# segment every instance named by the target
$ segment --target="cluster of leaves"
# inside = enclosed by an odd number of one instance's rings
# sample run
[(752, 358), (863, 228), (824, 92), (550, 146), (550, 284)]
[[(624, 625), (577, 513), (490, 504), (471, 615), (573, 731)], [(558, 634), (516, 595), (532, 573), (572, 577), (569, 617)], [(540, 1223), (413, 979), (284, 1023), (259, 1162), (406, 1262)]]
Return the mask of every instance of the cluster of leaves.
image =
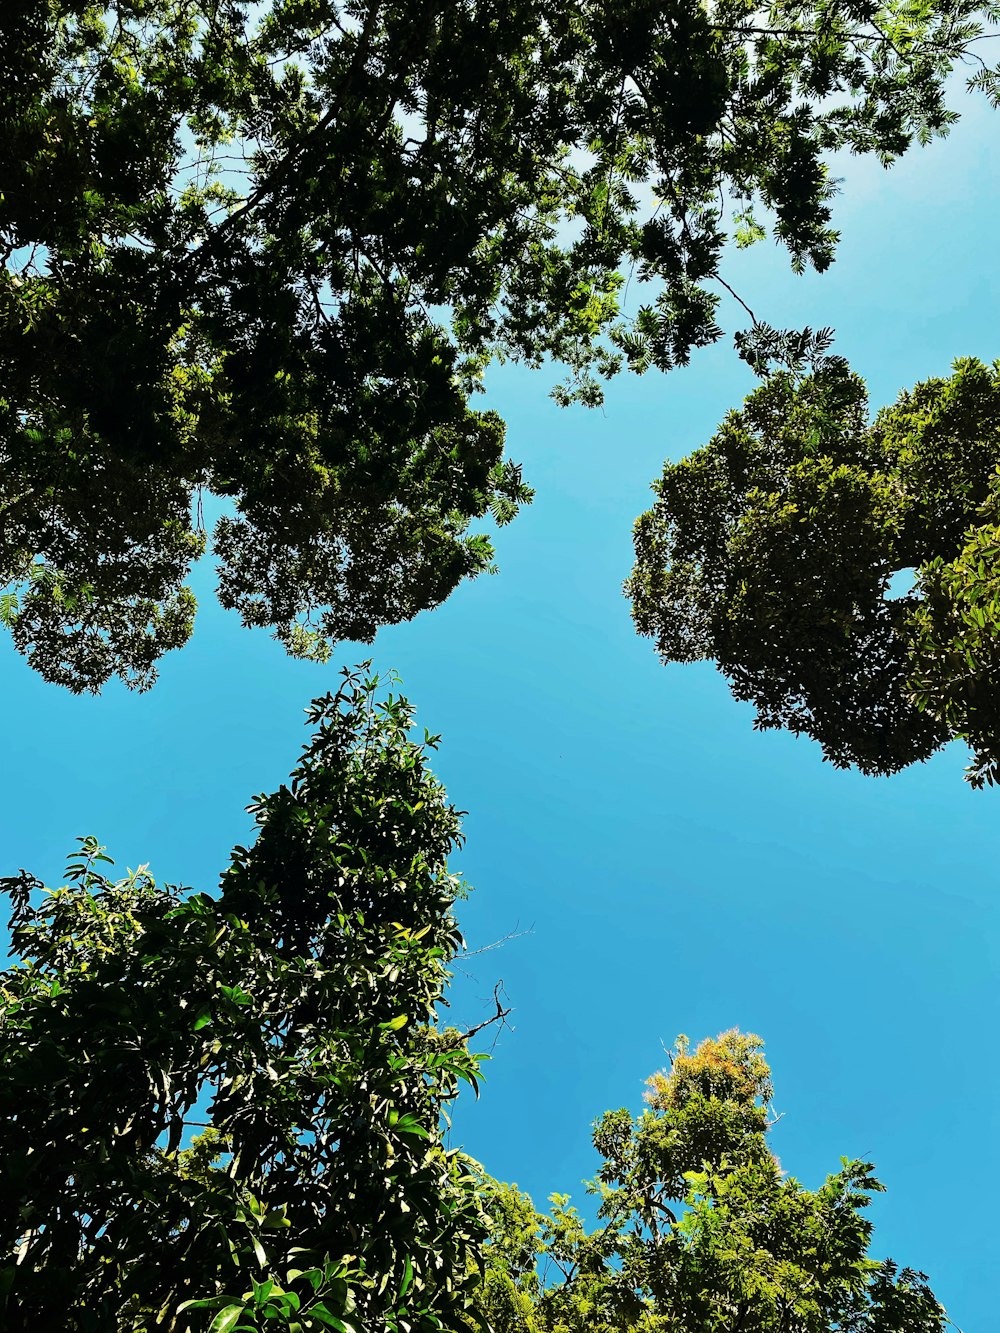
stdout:
[[(952, 377), (922, 382), (869, 422), (864, 382), (831, 358), (811, 376), (776, 373), (729, 416), (709, 444), (663, 472), (654, 506), (635, 525), (636, 566), (626, 586), (639, 632), (652, 636), (664, 661), (716, 660), (738, 698), (754, 703), (759, 727), (784, 727), (817, 740), (832, 763), (887, 774), (926, 757), (952, 738), (963, 738), (975, 751), (969, 781), (992, 784), (1000, 774), (1000, 395), (1000, 363), (991, 368), (971, 359), (956, 361)], [(892, 597), (891, 578), (911, 569), (916, 573), (913, 591)]]
[[(410, 738), (410, 710), (398, 697), (376, 702), (376, 681), (349, 676), (338, 694), (315, 702), (309, 717), (317, 731), (289, 785), (255, 803), (258, 837), (252, 849), (237, 848), (216, 897), (157, 887), (144, 868), (114, 882), (101, 869), (108, 860), (92, 838), (68, 872), (69, 886), (49, 892), (26, 874), (3, 883), (13, 900), (13, 944), (20, 961), (0, 975), (0, 1159), (3, 1163), (3, 1206), (0, 1210), (0, 1323), (8, 1330), (240, 1330), (285, 1327), (305, 1333), (425, 1333), (453, 1327), (466, 1305), (486, 1224), (476, 1181), (460, 1154), (442, 1145), (442, 1114), (463, 1079), (475, 1086), (478, 1066), (460, 1034), (437, 1029), (436, 1012), (459, 939), (451, 908), (460, 886), (445, 861), (459, 837), (458, 815), (426, 767), (427, 747)], [(191, 1145), (191, 1126), (208, 1126)]]
[[(490, 513), (503, 523), (531, 496), (514, 464), (503, 459), (503, 422), (469, 404), (490, 356), (561, 360), (571, 372), (560, 399), (600, 400), (599, 378), (621, 365), (671, 367), (717, 336), (715, 279), (727, 234), (743, 245), (763, 235), (755, 205), (798, 266), (831, 262), (830, 179), (822, 154), (843, 147), (889, 159), (949, 127), (943, 83), (956, 61), (970, 59), (989, 7), (974, 0), (781, 0), (765, 6), (739, 0), (432, 0), (10, 0), (0, 12), (0, 211), (0, 586), (10, 588), (0, 611), (17, 647), (48, 680), (94, 690), (115, 674), (143, 689), (153, 681), (158, 657), (189, 637), (196, 603), (183, 581), (205, 544), (200, 499), (206, 490), (229, 503), (214, 532), (220, 599), (249, 625), (271, 627), (293, 653), (323, 657), (338, 638), (363, 639), (444, 599), (463, 578), (491, 567), (490, 540), (469, 525)], [(629, 321), (621, 315), (623, 272), (631, 267), (659, 293)]]
[(867, 1257), (872, 1227), (863, 1214), (873, 1192), (882, 1189), (869, 1163), (848, 1160), (814, 1192), (783, 1172), (768, 1148), (770, 1072), (757, 1037), (730, 1031), (690, 1052), (681, 1038), (669, 1069), (649, 1079), (648, 1110), (636, 1120), (624, 1109), (605, 1114), (595, 1126), (594, 1141), (603, 1161), (591, 1191), (599, 1195), (601, 1225), (589, 1232), (565, 1196), (554, 1196), (552, 1216), (542, 1217), (516, 1188), (495, 1186), (491, 1203), (493, 1223), (485, 1277), (476, 1299), (481, 1317), (495, 1333), (684, 1333), (694, 1329), (767, 1333), (944, 1333), (945, 1314), (920, 1273)]
[(157, 886), (144, 867), (113, 881), (97, 840), (86, 838), (62, 888), (50, 892), (25, 872), (2, 883), (12, 900), (13, 965), (0, 975), (0, 1322), (13, 1333), (52, 1327), (83, 1333), (254, 1333), (267, 1328), (306, 1333), (440, 1333), (465, 1327), (501, 1333), (675, 1333), (699, 1327), (772, 1333), (942, 1333), (943, 1313), (921, 1274), (867, 1258), (871, 1227), (861, 1213), (878, 1184), (868, 1163), (848, 1162), (815, 1193), (783, 1174), (768, 1148), (770, 1073), (758, 1038), (731, 1031), (690, 1051), (680, 1038), (669, 1069), (650, 1078), (646, 1113), (609, 1112), (597, 1123), (599, 1226), (589, 1233), (565, 1197), (542, 1219), (527, 1199), (442, 1142), (448, 1107), (463, 1080), (477, 1087), (479, 1058), (468, 1053), (467, 1035), (436, 1025), (449, 963), (461, 943), (451, 909), (463, 887), (446, 865), (460, 839), (458, 815), (425, 765), (436, 736), (415, 742), (406, 701), (377, 696), (378, 680), (347, 672), (342, 689), (311, 706), (314, 735), (288, 785), (253, 804), (258, 833), (252, 848), (236, 847), (216, 897)]

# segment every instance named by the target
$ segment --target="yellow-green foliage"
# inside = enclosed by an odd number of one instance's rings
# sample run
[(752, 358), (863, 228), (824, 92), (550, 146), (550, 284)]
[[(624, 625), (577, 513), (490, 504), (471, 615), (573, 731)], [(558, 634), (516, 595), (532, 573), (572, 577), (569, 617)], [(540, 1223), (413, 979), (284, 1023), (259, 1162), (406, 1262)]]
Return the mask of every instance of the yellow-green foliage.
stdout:
[(847, 1161), (816, 1190), (809, 1190), (783, 1171), (769, 1149), (771, 1078), (760, 1038), (734, 1029), (704, 1041), (693, 1051), (679, 1038), (668, 1068), (650, 1077), (646, 1109), (636, 1120), (624, 1109), (606, 1113), (595, 1125), (594, 1142), (602, 1160), (596, 1180), (587, 1188), (600, 1199), (597, 1227), (588, 1229), (565, 1196), (553, 1196), (550, 1216), (538, 1215), (527, 1198), (508, 1186), (490, 1186), (491, 1235), (484, 1280), (475, 1297), (479, 1318), (498, 1333), (786, 1333), (840, 1333), (844, 1330), (902, 1333), (944, 1333), (944, 1313), (921, 1274), (867, 1258), (872, 1227), (863, 1214), (872, 1193), (881, 1189), (869, 1163)]

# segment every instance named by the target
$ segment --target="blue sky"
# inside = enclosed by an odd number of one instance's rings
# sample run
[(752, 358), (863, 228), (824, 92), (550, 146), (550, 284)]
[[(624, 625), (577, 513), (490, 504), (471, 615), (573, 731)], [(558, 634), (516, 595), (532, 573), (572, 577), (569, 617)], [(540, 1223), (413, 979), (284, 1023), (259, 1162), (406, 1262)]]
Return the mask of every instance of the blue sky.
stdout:
[[(776, 1077), (776, 1148), (786, 1169), (813, 1186), (846, 1155), (872, 1159), (890, 1191), (876, 1202), (876, 1252), (924, 1269), (964, 1333), (995, 1328), (996, 1194), (1000, 1181), (996, 1023), (1000, 949), (998, 792), (974, 793), (963, 783), (960, 747), (889, 780), (833, 771), (810, 742), (752, 732), (750, 708), (736, 704), (711, 665), (663, 668), (634, 632), (619, 588), (631, 565), (630, 528), (663, 461), (697, 448), (755, 383), (725, 341), (682, 371), (613, 382), (603, 411), (559, 410), (545, 397), (552, 377), (505, 367), (491, 376), (489, 399), (509, 420), (509, 449), (537, 490), (536, 503), (498, 538), (501, 574), (464, 587), (439, 610), (381, 635), (373, 649), (343, 648), (331, 668), (291, 662), (265, 634), (248, 633), (211, 601), (211, 565), (197, 571), (202, 607), (193, 643), (164, 664), (160, 684), (144, 697), (111, 687), (101, 699), (75, 698), (36, 679), (6, 643), (0, 642), (4, 716), (1, 874), (23, 866), (56, 881), (74, 836), (95, 832), (123, 867), (149, 861), (157, 877), (212, 888), (232, 845), (248, 833), (247, 799), (283, 780), (305, 739), (303, 707), (335, 682), (336, 666), (366, 656), (399, 671), (423, 725), (444, 734), (437, 770), (466, 817), (467, 846), (457, 862), (477, 891), (460, 912), (472, 949), (519, 930), (531, 932), (469, 961), (453, 988), (454, 1020), (471, 1025), (487, 1014), (494, 983), (501, 977), (515, 1012), (497, 1041), (482, 1100), (459, 1106), (453, 1139), (542, 1202), (552, 1190), (576, 1194), (595, 1167), (588, 1127), (605, 1108), (641, 1105), (642, 1084), (678, 1031), (697, 1039), (735, 1025), (764, 1035)], [(1000, 264), (995, 239), (1000, 202), (1000, 141), (994, 112), (973, 102), (953, 136), (884, 173), (875, 163), (837, 164), (846, 184), (834, 216), (844, 235), (833, 270), (797, 279), (769, 243), (734, 257), (726, 276), (761, 317), (776, 325), (829, 324), (879, 407), (918, 379), (947, 372), (955, 355), (999, 356)], [(742, 326), (733, 305), (724, 306), (731, 330)]]

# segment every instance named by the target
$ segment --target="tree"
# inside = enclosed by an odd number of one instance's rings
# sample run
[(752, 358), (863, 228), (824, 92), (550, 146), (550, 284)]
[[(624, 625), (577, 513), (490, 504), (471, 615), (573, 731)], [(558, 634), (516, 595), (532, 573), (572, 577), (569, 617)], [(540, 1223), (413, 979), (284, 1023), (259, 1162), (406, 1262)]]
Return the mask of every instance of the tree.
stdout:
[[(503, 422), (470, 404), (491, 356), (568, 365), (560, 400), (599, 401), (600, 379), (620, 366), (669, 368), (720, 335), (715, 317), (724, 242), (751, 243), (768, 217), (796, 267), (829, 265), (835, 245), (825, 153), (842, 147), (886, 161), (949, 127), (943, 83), (957, 60), (972, 61), (990, 5), (971, 0), (794, 0), (761, 8), (744, 0), (432, 0), (27, 0), (8, 0), (0, 20), (0, 215), (0, 587), (8, 587), (0, 611), (16, 646), (49, 681), (94, 690), (115, 674), (143, 689), (153, 682), (158, 657), (190, 636), (195, 606), (184, 578), (205, 544), (202, 498), (207, 491), (229, 502), (213, 533), (221, 601), (250, 625), (271, 627), (293, 653), (323, 656), (337, 638), (362, 639), (443, 600), (461, 580), (491, 567), (490, 540), (469, 526), (488, 514), (505, 523), (530, 496), (516, 465), (503, 458)], [(624, 270), (654, 284), (651, 302), (624, 318)], [(996, 76), (983, 65), (974, 81), (996, 96)], [(743, 354), (758, 355), (756, 325)]]
[[(966, 741), (975, 751), (968, 776), (973, 785), (993, 784), (1000, 775), (1000, 369), (969, 359), (956, 361), (952, 377), (921, 382), (869, 422), (864, 382), (834, 358), (809, 375), (773, 374), (724, 423), (708, 445), (663, 471), (653, 507), (635, 524), (636, 566), (626, 586), (639, 632), (652, 637), (663, 661), (716, 660), (738, 698), (754, 703), (760, 728), (782, 727), (817, 740), (834, 765), (885, 774), (925, 758), (954, 737)], [(908, 570), (916, 576), (913, 590), (892, 596), (891, 581)]]
[(377, 681), (346, 674), (344, 686), (309, 710), (315, 733), (288, 785), (253, 804), (259, 834), (252, 848), (236, 848), (217, 897), (156, 886), (144, 866), (114, 882), (101, 869), (109, 860), (91, 838), (68, 870), (69, 885), (32, 904), (40, 885), (25, 873), (3, 884), (14, 901), (13, 944), (20, 961), (0, 975), (0, 1320), (7, 1330), (228, 1330), (261, 1328), (424, 1333), (452, 1326), (465, 1306), (485, 1225), (476, 1182), (460, 1153), (443, 1147), (441, 1117), (462, 1080), (476, 1085), (478, 1062), (459, 1033), (436, 1026), (450, 959), (461, 944), (451, 907), (461, 886), (445, 864), (459, 837), (459, 818), (425, 764), (437, 738), (410, 739), (410, 707), (400, 698), (376, 699)]
[(691, 1333), (944, 1333), (945, 1313), (920, 1273), (867, 1258), (872, 1226), (863, 1214), (873, 1192), (882, 1189), (869, 1163), (847, 1161), (814, 1192), (783, 1172), (768, 1146), (770, 1075), (759, 1038), (733, 1031), (701, 1043), (693, 1053), (680, 1038), (669, 1068), (648, 1080), (648, 1110), (635, 1120), (626, 1109), (606, 1113), (595, 1125), (594, 1143), (603, 1160), (591, 1191), (600, 1196), (599, 1227), (589, 1232), (565, 1196), (554, 1196), (552, 1216), (543, 1218), (515, 1188), (497, 1185), (490, 1205), (493, 1222), (485, 1278), (477, 1296), (481, 1314), (495, 1333), (618, 1333)]

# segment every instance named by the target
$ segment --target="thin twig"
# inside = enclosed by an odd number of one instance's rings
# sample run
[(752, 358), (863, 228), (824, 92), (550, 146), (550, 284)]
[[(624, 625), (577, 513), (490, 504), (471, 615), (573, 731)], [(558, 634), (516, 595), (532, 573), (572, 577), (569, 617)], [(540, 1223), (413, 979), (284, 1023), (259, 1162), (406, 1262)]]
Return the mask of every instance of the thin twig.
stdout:
[(512, 940), (524, 937), (533, 933), (533, 926), (523, 930), (515, 929), (499, 939), (491, 943), (476, 949), (463, 951), (459, 958), (463, 960), (486, 953), (501, 947)]
[(742, 307), (748, 314), (756, 326), (759, 322), (754, 312), (749, 306), (728, 283), (717, 273), (712, 275), (715, 281), (719, 282)]

